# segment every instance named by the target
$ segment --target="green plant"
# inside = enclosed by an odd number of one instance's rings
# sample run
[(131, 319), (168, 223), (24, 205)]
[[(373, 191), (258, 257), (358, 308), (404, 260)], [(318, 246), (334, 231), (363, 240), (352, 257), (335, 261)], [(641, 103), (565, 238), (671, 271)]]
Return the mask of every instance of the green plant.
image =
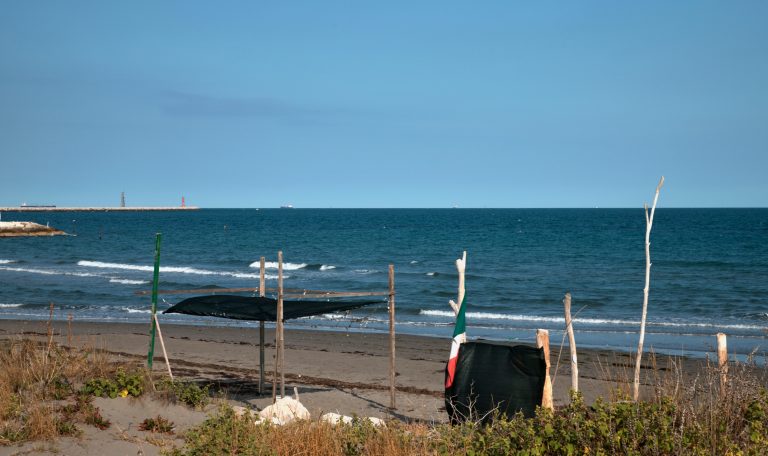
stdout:
[(172, 381), (166, 378), (157, 384), (157, 390), (165, 393), (171, 400), (185, 404), (190, 407), (195, 408), (201, 408), (208, 404), (209, 398), (209, 384), (201, 388), (198, 384), (190, 382)]
[(82, 393), (93, 395), (99, 397), (107, 397), (111, 398), (131, 396), (136, 397), (140, 396), (144, 392), (143, 382), (143, 375), (139, 373), (128, 374), (120, 367), (116, 373), (113, 379), (105, 378), (97, 378), (89, 380), (82, 389)]
[(140, 424), (139, 429), (143, 431), (147, 431), (154, 432), (170, 434), (173, 433), (174, 423), (163, 417), (159, 415), (154, 418), (147, 418)]

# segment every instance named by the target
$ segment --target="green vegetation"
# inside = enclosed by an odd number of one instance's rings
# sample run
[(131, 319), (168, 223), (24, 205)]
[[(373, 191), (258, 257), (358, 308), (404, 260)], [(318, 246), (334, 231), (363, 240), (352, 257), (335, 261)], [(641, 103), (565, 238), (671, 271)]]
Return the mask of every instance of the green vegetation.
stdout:
[(470, 422), (458, 426), (392, 423), (378, 429), (364, 420), (355, 421), (352, 425), (332, 425), (316, 422), (298, 422), (282, 427), (255, 423), (246, 416), (238, 417), (231, 408), (224, 407), (200, 426), (186, 433), (184, 448), (172, 450), (173, 455), (237, 454), (242, 455), (270, 454), (349, 455), (447, 455), (452, 454), (475, 455), (661, 455), (684, 454), (707, 455), (715, 454), (748, 455), (768, 454), (768, 391), (764, 387), (747, 394), (730, 394), (711, 403), (704, 401), (679, 403), (674, 396), (664, 395), (651, 401), (635, 403), (625, 400), (609, 402), (599, 400), (592, 406), (586, 406), (578, 394), (573, 395), (571, 404), (554, 412), (540, 408), (534, 418), (528, 419), (518, 415), (510, 419), (498, 419), (486, 426)]
[(190, 407), (199, 409), (207, 405), (210, 399), (209, 394), (209, 384), (201, 388), (198, 384), (192, 382), (172, 381), (169, 379), (163, 379), (156, 386), (158, 391), (165, 394), (166, 398), (173, 402), (180, 402)]
[(163, 417), (159, 415), (153, 418), (147, 418), (140, 424), (139, 429), (143, 431), (147, 431), (152, 432), (169, 434), (173, 433), (174, 423)]
[(93, 395), (99, 397), (107, 397), (111, 398), (131, 396), (138, 397), (144, 392), (144, 375), (140, 372), (135, 372), (128, 375), (123, 368), (118, 368), (115, 374), (112, 378), (98, 378), (90, 380), (85, 384), (82, 390), (83, 393)]

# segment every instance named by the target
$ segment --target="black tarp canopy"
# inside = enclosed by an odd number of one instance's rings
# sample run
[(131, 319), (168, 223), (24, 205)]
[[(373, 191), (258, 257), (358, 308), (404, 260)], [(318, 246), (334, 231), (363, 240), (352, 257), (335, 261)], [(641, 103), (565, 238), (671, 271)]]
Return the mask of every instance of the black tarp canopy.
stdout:
[[(232, 319), (258, 321), (277, 321), (277, 300), (272, 298), (232, 295), (213, 295), (199, 296), (186, 299), (167, 309), (163, 313), (175, 313), (202, 316), (208, 316)], [(383, 300), (356, 301), (342, 300), (330, 301), (326, 300), (284, 300), (283, 315), (284, 320), (354, 309), (375, 304), (383, 304)]]

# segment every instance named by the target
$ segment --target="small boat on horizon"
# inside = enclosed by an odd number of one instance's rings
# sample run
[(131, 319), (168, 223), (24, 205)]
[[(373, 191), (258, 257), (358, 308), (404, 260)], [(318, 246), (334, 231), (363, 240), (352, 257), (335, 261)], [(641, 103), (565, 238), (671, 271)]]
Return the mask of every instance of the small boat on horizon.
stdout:
[(279, 207), (282, 209), (294, 209), (294, 206), (291, 204), (284, 204)]

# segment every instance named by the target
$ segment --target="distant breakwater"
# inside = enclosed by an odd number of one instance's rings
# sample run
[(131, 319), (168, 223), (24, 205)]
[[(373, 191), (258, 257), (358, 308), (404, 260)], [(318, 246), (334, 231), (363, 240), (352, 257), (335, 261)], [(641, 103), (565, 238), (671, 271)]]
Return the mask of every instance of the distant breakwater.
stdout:
[(0, 212), (73, 212), (77, 211), (82, 212), (99, 212), (122, 211), (174, 211), (199, 210), (199, 207), (191, 206), (186, 206), (182, 207), (179, 206), (175, 207), (0, 207)]

